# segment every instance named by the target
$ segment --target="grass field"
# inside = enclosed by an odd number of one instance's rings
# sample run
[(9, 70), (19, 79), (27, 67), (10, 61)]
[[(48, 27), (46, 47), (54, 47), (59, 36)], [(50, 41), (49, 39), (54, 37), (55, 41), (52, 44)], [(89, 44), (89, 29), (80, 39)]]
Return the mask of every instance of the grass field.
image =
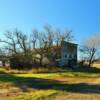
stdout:
[(100, 68), (100, 63), (94, 63), (93, 66), (96, 66), (94, 67)]
[(24, 74), (12, 73), (8, 72), (2, 69), (0, 69), (0, 100), (100, 100), (100, 73), (90, 72), (92, 73), (84, 72), (65, 72), (47, 73), (22, 73)]

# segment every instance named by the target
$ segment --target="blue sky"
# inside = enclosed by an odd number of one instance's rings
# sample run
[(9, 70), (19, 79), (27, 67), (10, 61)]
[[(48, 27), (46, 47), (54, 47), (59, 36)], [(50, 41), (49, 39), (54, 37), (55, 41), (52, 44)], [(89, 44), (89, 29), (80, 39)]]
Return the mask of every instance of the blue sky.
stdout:
[(5, 32), (7, 30), (11, 30), (15, 28), (17, 28), (20, 30), (24, 31), (28, 34), (31, 33), (32, 29), (35, 28), (42, 29), (42, 28), (45, 24), (49, 24), (55, 27), (62, 28), (60, 29), (65, 29), (65, 28), (73, 30), (74, 35), (75, 33), (76, 42), (79, 43), (80, 43), (81, 40), (88, 37), (89, 35), (97, 33), (100, 34), (100, 0), (0, 0), (0, 36), (2, 36)]

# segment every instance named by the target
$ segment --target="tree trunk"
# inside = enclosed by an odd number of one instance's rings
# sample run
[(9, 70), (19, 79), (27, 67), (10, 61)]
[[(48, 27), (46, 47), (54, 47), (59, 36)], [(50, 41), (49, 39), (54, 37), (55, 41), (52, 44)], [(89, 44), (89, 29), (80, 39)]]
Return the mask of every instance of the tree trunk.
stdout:
[(91, 66), (93, 61), (92, 62), (95, 52), (94, 48), (92, 51), (92, 52), (89, 62), (88, 66), (90, 67)]
[(43, 56), (41, 54), (40, 63), (41, 68), (43, 65), (43, 61), (42, 63), (43, 59)]
[(3, 59), (2, 64), (4, 68), (5, 66), (5, 61)]

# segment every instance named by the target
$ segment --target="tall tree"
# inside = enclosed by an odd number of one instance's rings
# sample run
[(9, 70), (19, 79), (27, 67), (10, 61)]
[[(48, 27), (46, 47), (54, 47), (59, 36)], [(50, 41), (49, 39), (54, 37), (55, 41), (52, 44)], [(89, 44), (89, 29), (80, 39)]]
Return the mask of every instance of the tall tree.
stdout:
[[(32, 35), (31, 33), (31, 38), (30, 38), (24, 33), (18, 30), (17, 29), (11, 32), (12, 31), (6, 31), (5, 38), (2, 40), (1, 38), (0, 42), (4, 43), (5, 44), (4, 47), (5, 45), (5, 50), (8, 51), (8, 52), (10, 56), (15, 56), (20, 58), (17, 58), (24, 62), (32, 63), (38, 58), (39, 62), (42, 67), (43, 63), (43, 58), (46, 57), (50, 60), (54, 61), (58, 58), (59, 54), (60, 47), (61, 41), (68, 41), (68, 42), (72, 40), (72, 31), (64, 31), (66, 32), (61, 31), (57, 31), (57, 29), (50, 26), (51, 25), (47, 25), (45, 26), (43, 31), (33, 30)], [(36, 57), (36, 54), (40, 55), (39, 56), (39, 57)]]
[(27, 36), (27, 35), (20, 31), (17, 30), (17, 29), (11, 32), (12, 31), (6, 31), (5, 36), (5, 38), (0, 40), (0, 43), (1, 41), (4, 45), (6, 52), (6, 54), (8, 50), (9, 59), (14, 61), (11, 62), (14, 62), (15, 65), (19, 65), (16, 63), (20, 63), (20, 62), (24, 64), (24, 65), (27, 64), (25, 65), (30, 64), (31, 64), (32, 60), (31, 48), (30, 47), (30, 42)]
[(80, 49), (81, 52), (83, 57), (88, 61), (88, 66), (91, 66), (95, 61), (95, 60), (99, 58), (100, 48), (100, 36), (98, 35), (94, 35), (96, 36), (92, 36), (85, 40), (84, 41), (83, 45)]
[[(68, 42), (72, 40), (73, 38), (72, 31), (64, 31), (66, 32), (59, 31), (55, 28), (51, 27), (50, 25), (46, 25), (44, 28), (44, 31), (40, 32), (36, 30), (33, 31), (33, 36), (32, 40), (35, 52), (39, 54), (40, 56), (40, 62), (42, 66), (42, 63), (44, 56), (48, 57), (49, 60), (53, 60), (54, 61), (58, 58), (60, 49), (61, 41), (68, 41)], [(38, 49), (34, 46), (37, 44), (38, 44)]]

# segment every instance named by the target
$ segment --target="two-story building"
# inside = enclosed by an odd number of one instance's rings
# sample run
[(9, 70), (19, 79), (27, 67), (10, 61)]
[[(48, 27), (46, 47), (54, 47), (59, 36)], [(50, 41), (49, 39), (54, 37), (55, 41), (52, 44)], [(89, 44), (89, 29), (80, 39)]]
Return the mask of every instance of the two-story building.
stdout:
[(61, 57), (59, 63), (60, 67), (61, 66), (67, 65), (72, 66), (77, 64), (77, 44), (72, 43), (64, 41), (61, 42), (61, 47), (60, 52), (61, 56), (59, 57)]

